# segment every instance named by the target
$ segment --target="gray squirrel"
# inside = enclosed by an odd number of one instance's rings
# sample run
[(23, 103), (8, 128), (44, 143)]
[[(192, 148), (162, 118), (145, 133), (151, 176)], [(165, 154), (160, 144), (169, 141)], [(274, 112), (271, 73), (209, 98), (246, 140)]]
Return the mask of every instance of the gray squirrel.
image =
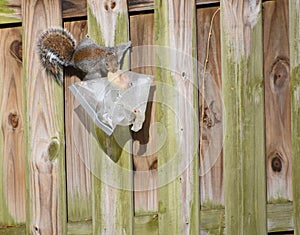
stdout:
[(125, 53), (131, 46), (131, 42), (124, 44), (120, 44), (114, 47), (107, 47), (96, 44), (93, 39), (88, 36), (80, 41), (77, 46), (74, 38), (71, 33), (64, 29), (60, 28), (50, 28), (40, 35), (37, 45), (41, 63), (48, 73), (52, 74), (58, 83), (62, 85), (62, 78), (61, 74), (63, 66), (72, 66), (86, 73), (84, 80), (88, 80), (100, 77), (106, 76), (108, 72), (116, 73), (120, 68), (122, 59)]

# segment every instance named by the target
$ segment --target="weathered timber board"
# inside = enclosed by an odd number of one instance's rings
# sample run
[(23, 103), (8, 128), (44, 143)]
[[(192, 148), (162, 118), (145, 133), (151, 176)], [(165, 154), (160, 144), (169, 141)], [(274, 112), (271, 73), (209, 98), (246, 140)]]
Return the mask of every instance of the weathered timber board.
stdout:
[[(224, 203), (224, 188), (223, 165), (223, 157), (222, 152), (223, 148), (222, 121), (222, 100), (221, 65), (220, 42), (220, 12), (215, 13), (219, 7), (215, 7), (211, 8), (197, 8), (197, 24), (198, 40), (197, 44), (198, 48), (199, 75), (199, 109), (201, 113), (202, 97), (202, 91), (203, 71), (207, 53), (207, 41), (209, 34), (210, 27), (212, 26), (212, 32), (209, 44), (210, 44), (204, 86), (205, 93), (204, 96), (205, 102), (202, 139), (203, 143), (203, 149), (200, 156), (200, 182), (201, 208), (206, 208), (218, 206)], [(211, 25), (212, 16), (216, 13), (214, 20)]]
[[(155, 87), (152, 87), (150, 94), (150, 101), (147, 105), (146, 114), (146, 119), (141, 130), (137, 132), (133, 132), (133, 138), (134, 140), (133, 145), (134, 183), (134, 198), (135, 214), (146, 213), (150, 211), (157, 211), (158, 206), (157, 195), (157, 162), (155, 128), (152, 127), (155, 122), (155, 102), (150, 102), (155, 99)], [(130, 17), (130, 29), (132, 45), (131, 62), (131, 70), (135, 72), (152, 75), (155, 73), (154, 62), (154, 47), (152, 46), (154, 43), (154, 17), (153, 12), (149, 14), (142, 14)]]
[(231, 1), (221, 0), (221, 38), (222, 70), (222, 88), (224, 124), (224, 143), (223, 152), (224, 156), (225, 208), (225, 225), (227, 234), (266, 234), (266, 205), (265, 142), (264, 109), (263, 63), (263, 49), (262, 40), (263, 36), (262, 27), (262, 16), (261, 1), (251, 0), (240, 1), (238, 0)]
[(300, 233), (300, 189), (299, 185), (300, 179), (300, 146), (299, 142), (300, 138), (300, 127), (299, 123), (300, 117), (300, 27), (299, 29), (300, 21), (300, 1), (289, 1), (289, 22), (290, 56), (291, 87), (290, 91), (291, 103), (291, 112), (292, 128), (291, 132), (292, 140), (292, 167), (293, 189), (293, 213), (295, 235)]
[[(22, 20), (22, 12), (21, 8), (22, 0), (1, 0), (0, 3), (0, 24), (12, 23), (21, 22)], [(63, 0), (62, 3), (62, 9), (63, 18), (78, 17), (86, 16), (87, 15), (86, 10), (86, 0)]]
[[(279, 204), (267, 204), (267, 222), (268, 232), (276, 232), (281, 234), (285, 234), (284, 231), (293, 231), (294, 226), (293, 219), (293, 203), (283, 203)], [(225, 213), (224, 209), (212, 209), (208, 210), (201, 210), (200, 214), (201, 218), (201, 227), (200, 234), (214, 234), (218, 235), (223, 234), (225, 226), (224, 222), (225, 220)], [(157, 213), (149, 213), (148, 215), (134, 216), (134, 234), (153, 235), (158, 233), (158, 218)], [(70, 222), (67, 224), (68, 230), (68, 235), (92, 235), (92, 221), (82, 221), (80, 222)], [(15, 226), (13, 227), (6, 227), (0, 228), (0, 234), (3, 235), (25, 234), (25, 226)], [(286, 234), (292, 234), (291, 232)]]
[(159, 234), (199, 234), (199, 202), (198, 151), (198, 120), (194, 117), (198, 115), (196, 73), (196, 38), (195, 1), (173, 1), (155, 0), (154, 17), (155, 15), (155, 43), (156, 47), (155, 62), (157, 66), (155, 75), (156, 79), (157, 104), (156, 115), (157, 121), (164, 127), (157, 130), (158, 141), (163, 142), (163, 144), (157, 153), (158, 159), (158, 200)]
[[(90, 168), (90, 135), (88, 127), (89, 121), (88, 115), (81, 109), (73, 94), (69, 91), (69, 86), (81, 80), (83, 76), (73, 69), (66, 69), (65, 82), (65, 120), (66, 142), (66, 166), (67, 188), (68, 210), (68, 221), (81, 221), (91, 219), (92, 215), (91, 179)], [(78, 43), (83, 38), (87, 35), (87, 21), (75, 21), (65, 23), (65, 28), (70, 31)]]
[[(93, 234), (132, 234), (133, 228), (133, 185), (132, 181), (133, 175), (132, 158), (131, 149), (132, 143), (128, 126), (123, 127), (117, 126), (112, 136), (108, 136), (99, 128), (95, 127), (96, 138), (92, 139), (92, 157), (91, 161), (93, 169), (92, 170), (93, 175), (92, 179), (93, 207)], [(129, 20), (126, 0), (106, 1), (88, 0), (88, 27), (89, 35), (98, 43), (102, 45), (111, 46), (122, 43), (127, 43), (129, 39)], [(122, 69), (125, 70), (129, 68), (129, 55), (126, 54)], [(123, 142), (119, 143), (120, 137)]]
[[(22, 17), (21, 6), (21, 0), (0, 0), (0, 24), (4, 24), (11, 23), (21, 22)], [(87, 5), (86, 0), (62, 0), (62, 13), (64, 19), (78, 17), (83, 17), (87, 16)], [(136, 12), (152, 10), (154, 9), (154, 0), (128, 0), (128, 8), (129, 12)], [(196, 0), (197, 6), (204, 5), (215, 3), (219, 3), (219, 0)]]
[(290, 104), (290, 89), (289, 54), (288, 1), (284, 0), (264, 2), (264, 56), (265, 100), (266, 144), (266, 158), (267, 180), (267, 197), (270, 202), (275, 202), (279, 200), (285, 200), (287, 201), (292, 199), (292, 189), (291, 168), (292, 164), (291, 153), (291, 127)]
[(48, 235), (57, 234), (66, 234), (66, 211), (65, 178), (65, 167), (64, 162), (65, 158), (64, 137), (64, 108), (63, 91), (62, 87), (57, 84), (51, 76), (47, 76), (45, 71), (41, 66), (37, 52), (36, 42), (41, 32), (51, 26), (61, 26), (61, 2), (49, 0), (37, 1), (23, 0), (23, 56), (23, 77), (25, 110), (26, 150), (26, 159), (27, 163), (26, 167), (27, 185), (27, 214), (27, 233)]
[(6, 29), (0, 29), (0, 50), (2, 54), (0, 62), (0, 121), (1, 125), (0, 144), (0, 225), (13, 225), (25, 222), (25, 157), (24, 153), (25, 149), (24, 142), (24, 117), (22, 71), (22, 33), (20, 28), (8, 28)]

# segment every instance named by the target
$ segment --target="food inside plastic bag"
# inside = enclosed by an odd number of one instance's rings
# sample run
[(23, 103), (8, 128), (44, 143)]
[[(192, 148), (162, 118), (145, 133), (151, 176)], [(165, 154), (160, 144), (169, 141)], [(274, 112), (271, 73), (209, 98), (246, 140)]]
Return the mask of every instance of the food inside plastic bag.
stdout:
[(128, 71), (122, 71), (120, 70), (116, 73), (109, 73), (107, 78), (98, 78), (91, 80), (76, 83), (69, 87), (72, 93), (87, 112), (95, 123), (98, 126), (110, 136), (117, 125), (129, 126), (129, 125), (133, 124), (131, 130), (135, 131), (135, 132), (141, 129), (145, 118), (145, 114), (149, 93), (151, 82), (152, 84), (153, 77), (148, 75), (140, 74)]

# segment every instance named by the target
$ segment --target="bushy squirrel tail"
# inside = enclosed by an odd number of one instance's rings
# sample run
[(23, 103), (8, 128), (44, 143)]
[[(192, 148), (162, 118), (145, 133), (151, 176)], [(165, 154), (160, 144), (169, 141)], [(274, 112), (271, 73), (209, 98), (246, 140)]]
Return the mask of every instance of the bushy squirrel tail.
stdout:
[(67, 66), (72, 65), (72, 58), (75, 48), (76, 41), (73, 37), (67, 30), (60, 28), (50, 28), (41, 34), (38, 40), (37, 46), (41, 62), (46, 71), (55, 76), (56, 79), (60, 81), (57, 82), (62, 82), (60, 77), (61, 77), (62, 66)]

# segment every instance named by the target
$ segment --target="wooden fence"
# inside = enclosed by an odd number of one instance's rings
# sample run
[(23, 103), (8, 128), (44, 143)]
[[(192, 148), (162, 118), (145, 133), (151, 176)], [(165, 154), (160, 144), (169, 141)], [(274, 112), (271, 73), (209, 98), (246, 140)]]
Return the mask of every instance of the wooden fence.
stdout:
[[(300, 54), (300, 0), (235, 0), (231, 1), (201, 0), (87, 0), (56, 0), (0, 0), (0, 116), (1, 127), (0, 144), (0, 234), (144, 234), (240, 234), (259, 235), (276, 232), (300, 234)], [(136, 72), (154, 75), (156, 84), (151, 89), (143, 130), (131, 134), (128, 128), (118, 127), (112, 137), (108, 137), (99, 129), (94, 130), (68, 89), (70, 85), (80, 80), (81, 75), (70, 69), (66, 69), (64, 87), (57, 85), (41, 68), (35, 46), (39, 33), (52, 26), (62, 26), (70, 31), (78, 41), (88, 33), (100, 44), (111, 45), (131, 40), (133, 45), (131, 55), (126, 58), (122, 69), (130, 68)]]

